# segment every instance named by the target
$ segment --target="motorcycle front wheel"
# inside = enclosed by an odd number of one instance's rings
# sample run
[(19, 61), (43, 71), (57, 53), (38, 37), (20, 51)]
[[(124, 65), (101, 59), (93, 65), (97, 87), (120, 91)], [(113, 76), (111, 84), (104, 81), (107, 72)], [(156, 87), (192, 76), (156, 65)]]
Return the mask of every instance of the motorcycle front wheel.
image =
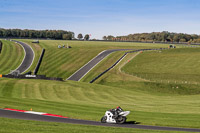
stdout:
[(101, 118), (101, 123), (106, 123), (107, 117), (105, 116)]
[(126, 122), (126, 117), (122, 116), (119, 116), (116, 121), (116, 123), (121, 124), (122, 124)]

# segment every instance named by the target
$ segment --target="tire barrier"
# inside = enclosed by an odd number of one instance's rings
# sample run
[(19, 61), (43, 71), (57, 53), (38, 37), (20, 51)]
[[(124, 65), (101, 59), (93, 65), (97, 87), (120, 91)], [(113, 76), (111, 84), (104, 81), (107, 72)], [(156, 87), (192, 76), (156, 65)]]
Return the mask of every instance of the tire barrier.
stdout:
[(32, 73), (33, 72), (29, 71), (25, 73), (23, 74), (25, 75), (31, 75)]
[(61, 78), (51, 77), (47, 77), (44, 75), (19, 75), (17, 76), (9, 74), (7, 75), (2, 75), (2, 77), (9, 78), (24, 79), (39, 79), (50, 80), (63, 81), (63, 79)]
[(0, 54), (2, 49), (3, 44), (1, 40), (0, 42)]
[(43, 49), (38, 62), (33, 74), (36, 75), (37, 75), (38, 71), (42, 61), (45, 51), (45, 49)]
[(89, 82), (89, 83), (93, 83), (95, 81), (107, 72), (119, 63), (127, 54), (136, 52), (143, 51), (156, 50), (163, 50), (168, 48), (161, 48), (159, 49), (141, 49), (127, 52), (121, 57), (119, 58), (121, 59), (119, 59), (110, 67), (96, 77)]

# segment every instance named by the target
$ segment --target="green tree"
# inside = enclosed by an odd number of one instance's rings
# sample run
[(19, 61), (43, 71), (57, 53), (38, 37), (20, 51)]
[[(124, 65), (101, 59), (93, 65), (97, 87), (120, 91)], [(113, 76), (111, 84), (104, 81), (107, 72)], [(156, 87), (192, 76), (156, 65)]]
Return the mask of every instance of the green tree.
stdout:
[(80, 32), (80, 35), (79, 33), (77, 37), (80, 41), (83, 37), (83, 36)]
[(193, 43), (200, 43), (200, 39), (195, 39), (194, 38)]
[(103, 40), (107, 40), (107, 37), (105, 36), (103, 36)]
[(62, 39), (65, 40), (72, 40), (72, 34), (63, 34)]
[(186, 42), (186, 39), (182, 38), (181, 40), (180, 38), (180, 42)]
[(107, 35), (107, 40), (111, 40), (115, 37), (111, 35), (110, 35), (108, 37)]
[(175, 36), (174, 34), (173, 41), (178, 42), (180, 41), (180, 38), (178, 34), (176, 34)]
[(84, 38), (85, 40), (89, 40), (89, 35), (87, 33)]

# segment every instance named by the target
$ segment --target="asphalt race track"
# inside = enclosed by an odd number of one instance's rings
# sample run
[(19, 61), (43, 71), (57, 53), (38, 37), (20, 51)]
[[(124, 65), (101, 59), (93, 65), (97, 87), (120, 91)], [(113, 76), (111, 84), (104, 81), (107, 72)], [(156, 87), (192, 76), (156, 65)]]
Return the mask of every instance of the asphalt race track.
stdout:
[(30, 46), (22, 42), (13, 40), (11, 40), (19, 44), (23, 47), (25, 54), (25, 56), (22, 63), (20, 65), (16, 70), (19, 70), (20, 73), (22, 73), (26, 71), (31, 66), (34, 59), (34, 52)]
[(71, 80), (78, 81), (85, 75), (94, 67), (107, 56), (113, 52), (117, 51), (121, 51), (134, 50), (132, 49), (114, 49), (110, 50), (106, 50), (100, 53), (94, 58), (85, 65), (82, 67), (68, 78), (67, 80)]
[(26, 113), (13, 111), (0, 109), (0, 117), (11, 118), (27, 120), (42, 121), (51, 122), (68, 123), (75, 124), (90, 125), (97, 126), (114, 127), (132, 128), (142, 129), (155, 130), (161, 130), (174, 131), (178, 131), (195, 132), (200, 132), (200, 129), (188, 128), (183, 128), (169, 127), (151, 126), (142, 125), (138, 125), (133, 122), (128, 122), (124, 124), (108, 124), (102, 123), (95, 121), (81, 120), (66, 118), (55, 117), (49, 116), (45, 116), (41, 115), (33, 114)]

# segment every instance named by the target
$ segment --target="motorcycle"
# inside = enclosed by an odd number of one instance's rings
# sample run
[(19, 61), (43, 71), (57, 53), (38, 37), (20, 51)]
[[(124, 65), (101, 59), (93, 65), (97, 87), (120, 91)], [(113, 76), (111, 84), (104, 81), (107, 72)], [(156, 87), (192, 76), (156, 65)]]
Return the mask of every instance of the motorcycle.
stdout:
[(127, 118), (125, 117), (130, 114), (130, 111), (123, 111), (123, 109), (119, 107), (115, 108), (117, 109), (112, 109), (105, 112), (105, 114), (101, 119), (101, 123), (114, 123), (121, 124), (125, 123)]

